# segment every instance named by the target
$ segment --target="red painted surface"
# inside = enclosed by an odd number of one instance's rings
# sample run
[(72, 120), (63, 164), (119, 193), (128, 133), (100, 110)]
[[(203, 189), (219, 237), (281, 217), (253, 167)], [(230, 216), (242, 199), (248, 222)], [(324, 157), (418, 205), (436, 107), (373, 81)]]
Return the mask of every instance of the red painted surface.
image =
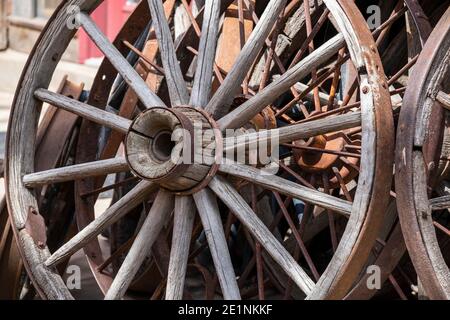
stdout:
[[(126, 0), (110, 0), (108, 1), (104, 1), (94, 12), (91, 16), (100, 28), (111, 41), (115, 38), (126, 20), (136, 5), (129, 5)], [(83, 63), (90, 58), (100, 57), (104, 56), (81, 28), (78, 35), (79, 39), (79, 62)]]

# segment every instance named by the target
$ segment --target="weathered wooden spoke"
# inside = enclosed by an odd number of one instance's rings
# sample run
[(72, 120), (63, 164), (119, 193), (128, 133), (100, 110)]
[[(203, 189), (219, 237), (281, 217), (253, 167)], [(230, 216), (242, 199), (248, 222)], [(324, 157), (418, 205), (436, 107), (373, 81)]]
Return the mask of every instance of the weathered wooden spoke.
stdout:
[(349, 216), (352, 210), (352, 204), (349, 202), (300, 185), (266, 172), (248, 166), (235, 163), (236, 164), (225, 164), (220, 167), (220, 171), (246, 180), (262, 186), (269, 189), (274, 190), (291, 197), (301, 199), (305, 201), (340, 213), (346, 216)]
[(199, 48), (198, 63), (192, 91), (190, 104), (196, 107), (200, 107), (204, 108), (208, 103), (211, 92), (213, 73), (213, 67), (215, 63), (216, 51), (219, 25), (220, 7), (220, 1), (207, 0), (205, 4), (205, 17), (209, 17), (203, 21), (202, 31)]
[(232, 69), (228, 72), (227, 76), (217, 92), (213, 96), (206, 109), (214, 117), (219, 117), (227, 113), (233, 98), (237, 93), (240, 88), (242, 82), (246, 76), (257, 55), (263, 46), (268, 35), (272, 28), (274, 23), (285, 6), (286, 0), (271, 0), (267, 6), (262, 16), (245, 45), (242, 49)]
[(49, 103), (53, 106), (66, 110), (96, 123), (118, 131), (122, 133), (127, 133), (131, 125), (131, 121), (111, 113), (73, 99), (57, 93), (52, 92), (46, 89), (39, 89), (33, 94), (36, 98), (43, 102)]
[(443, 107), (449, 110), (450, 110), (450, 95), (445, 93), (441, 91), (438, 92), (436, 99), (441, 103)]
[(315, 67), (324, 63), (330, 59), (334, 55), (344, 46), (345, 43), (343, 35), (339, 34), (327, 42), (285, 73), (245, 103), (219, 120), (219, 124), (222, 129), (233, 128), (238, 128), (250, 120), (278, 97), (285, 92), (299, 80), (308, 75)]
[(314, 287), (314, 283), (294, 259), (279, 242), (255, 214), (250, 207), (233, 187), (225, 180), (217, 176), (210, 182), (210, 187), (223, 202), (229, 207), (242, 223), (246, 226), (249, 231), (288, 275), (299, 287), (305, 294), (309, 294)]
[(67, 258), (87, 244), (109, 226), (140, 204), (154, 191), (156, 186), (150, 182), (144, 181), (139, 184), (122, 198), (108, 209), (85, 228), (78, 233), (49, 257), (45, 262), (48, 267), (55, 266)]
[(175, 50), (171, 32), (166, 17), (165, 17), (163, 5), (161, 0), (148, 0), (149, 5), (152, 17), (154, 22), (153, 26), (156, 32), (162, 61), (172, 105), (186, 105), (189, 101), (189, 95), (185, 81), (179, 65)]
[(68, 181), (72, 181), (89, 177), (106, 175), (130, 170), (128, 164), (124, 157), (117, 158), (89, 163), (75, 165), (28, 174), (23, 177), (23, 182), (26, 187), (35, 187), (43, 185), (63, 182)]
[(216, 198), (214, 196), (209, 190), (204, 190), (194, 195), (194, 198), (203, 226), (207, 239), (210, 251), (213, 259), (217, 274), (222, 290), (225, 299), (232, 300), (240, 300), (241, 298), (229, 252), (226, 239), (224, 233), (223, 226), (220, 218), (220, 214)]
[(132, 246), (118, 272), (105, 298), (107, 300), (114, 300), (122, 298), (133, 280), (146, 257), (149, 256), (151, 248), (173, 210), (173, 195), (167, 192), (160, 190), (143, 225), (134, 241)]
[(429, 200), (429, 204), (431, 208), (432, 211), (442, 210), (450, 208), (450, 196), (441, 196), (443, 197), (434, 198)]
[(195, 204), (192, 198), (184, 196), (185, 197), (176, 197), (175, 201), (174, 218), (174, 226), (172, 240), (172, 244), (166, 290), (166, 300), (183, 300), (184, 286), (190, 246), (196, 210)]
[(148, 108), (155, 106), (164, 106), (164, 104), (160, 98), (153, 92), (149, 88), (145, 82), (135, 70), (107, 38), (98, 27), (88, 14), (80, 13), (79, 19), (83, 28), (98, 47), (101, 50), (127, 83), (135, 92), (143, 104)]
[(233, 149), (242, 148), (251, 145), (256, 145), (266, 143), (272, 140), (282, 144), (284, 143), (301, 139), (307, 139), (312, 137), (355, 127), (359, 126), (361, 122), (361, 112), (353, 112), (342, 115), (313, 121), (305, 123), (286, 126), (279, 129), (268, 130), (264, 130), (252, 133), (239, 135), (235, 137), (226, 138), (224, 142), (224, 151), (226, 152)]

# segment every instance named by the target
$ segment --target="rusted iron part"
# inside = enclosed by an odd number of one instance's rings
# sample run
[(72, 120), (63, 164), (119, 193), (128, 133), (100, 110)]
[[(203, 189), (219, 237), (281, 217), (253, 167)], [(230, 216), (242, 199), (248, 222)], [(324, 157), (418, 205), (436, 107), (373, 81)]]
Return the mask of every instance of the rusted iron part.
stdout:
[(436, 99), (439, 89), (448, 92), (449, 88), (447, 79), (450, 57), (449, 53), (450, 39), (450, 9), (448, 9), (430, 36), (417, 62), (413, 75), (415, 81), (408, 86), (400, 115), (397, 137), (396, 158), (396, 187), (400, 220), (407, 248), (427, 296), (432, 299), (450, 299), (450, 273), (440, 251), (433, 224), (432, 210), (429, 204), (429, 198), (433, 196), (432, 190), (436, 187), (437, 178), (436, 169), (439, 159), (444, 127), (443, 117), (444, 109)]
[(295, 141), (291, 147), (293, 151), (293, 157), (296, 165), (301, 169), (300, 173), (306, 179), (312, 175), (318, 175), (317, 184), (318, 187), (323, 187), (324, 181), (320, 177), (327, 173), (329, 188), (334, 189), (339, 188), (342, 183), (346, 185), (358, 176), (359, 170), (353, 169), (359, 167), (361, 155), (358, 149), (354, 152), (351, 147), (361, 147), (361, 141), (352, 137), (352, 139), (343, 132), (332, 133), (332, 134), (316, 136), (307, 140), (301, 140)]

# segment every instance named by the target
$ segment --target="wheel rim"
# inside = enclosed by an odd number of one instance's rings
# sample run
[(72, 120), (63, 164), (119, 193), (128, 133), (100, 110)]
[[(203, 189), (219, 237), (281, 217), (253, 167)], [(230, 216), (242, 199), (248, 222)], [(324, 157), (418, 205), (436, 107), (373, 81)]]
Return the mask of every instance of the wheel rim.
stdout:
[(396, 171), (396, 187), (398, 194), (400, 220), (407, 247), (416, 270), (427, 295), (434, 299), (449, 299), (450, 295), (449, 284), (449, 270), (440, 251), (433, 220), (429, 197), (431, 196), (427, 188), (433, 189), (436, 182), (433, 171), (425, 169), (426, 164), (439, 160), (440, 152), (439, 142), (442, 141), (444, 108), (437, 103), (431, 105), (431, 101), (436, 101), (436, 95), (440, 88), (445, 91), (445, 77), (448, 72), (448, 60), (449, 24), (450, 12), (448, 9), (431, 35), (418, 61), (414, 74), (418, 81), (409, 87), (405, 95), (404, 104), (400, 118), (398, 137), (398, 144), (396, 148), (396, 158), (398, 165)]
[[(263, 243), (268, 240), (261, 235), (266, 231), (258, 220), (252, 220), (252, 210), (223, 178), (215, 175), (209, 186), (225, 204), (239, 212), (235, 212), (244, 225), (250, 226), (254, 223), (262, 228), (253, 234), (284, 267), (299, 287), (306, 291), (312, 299), (342, 297), (348, 290), (363, 265), (373, 243), (382, 220), (382, 214), (387, 202), (391, 177), (392, 122), (389, 96), (382, 69), (373, 41), (367, 35), (368, 31), (362, 22), (361, 15), (354, 5), (342, 2), (326, 1), (327, 6), (334, 15), (341, 29), (348, 31), (343, 35), (347, 43), (359, 43), (349, 48), (353, 61), (361, 69), (362, 123), (363, 150), (361, 158), (362, 167), (359, 178), (360, 184), (355, 196), (355, 202), (359, 206), (353, 205), (347, 229), (328, 268), (315, 286), (296, 263), (289, 265), (290, 258), (277, 255), (276, 249), (284, 250), (277, 242)], [(30, 96), (38, 89), (47, 87), (50, 75), (36, 79), (29, 74), (36, 66), (40, 72), (38, 61), (53, 61), (49, 67), (55, 67), (60, 55), (55, 56), (55, 50), (60, 48), (47, 45), (57, 40), (63, 47), (68, 41), (62, 41), (63, 36), (69, 38), (74, 34), (63, 27), (61, 21), (67, 21), (67, 5), (79, 5), (84, 12), (91, 12), (95, 6), (89, 1), (69, 1), (61, 6), (51, 21), (36, 47), (22, 78), (29, 90), (18, 90), (9, 129), (7, 167), (8, 203), (29, 272), (44, 298), (71, 298), (62, 280), (49, 268), (45, 267), (44, 263), (51, 265), (61, 257), (58, 252), (50, 258), (48, 250), (40, 248), (29, 235), (29, 230), (24, 229), (30, 207), (37, 208), (37, 204), (29, 188), (24, 187), (21, 174), (33, 172), (33, 158), (28, 151), (33, 149), (35, 133), (31, 130), (23, 133), (20, 123), (37, 123), (39, 102)], [(214, 212), (217, 205), (211, 192), (204, 189), (193, 195), (204, 225), (220, 234), (218, 227), (221, 223), (217, 215), (208, 216), (203, 210), (212, 207)], [(35, 94), (39, 99), (71, 110), (91, 120), (100, 121), (98, 117), (83, 105), (56, 97), (43, 89)], [(219, 278), (225, 298), (237, 298), (239, 293), (234, 284), (227, 282), (233, 271), (225, 265), (230, 262), (222, 261), (222, 273)], [(107, 296), (114, 299), (124, 294), (123, 284), (129, 284), (129, 279), (120, 278), (129, 270), (122, 269)], [(248, 108), (237, 109), (216, 123), (223, 128), (240, 126), (238, 112), (248, 112)], [(168, 202), (174, 196), (165, 191), (161, 191), (150, 213), (158, 208), (169, 213)], [(348, 204), (326, 197), (327, 201), (319, 205), (349, 214)], [(128, 122), (104, 113), (103, 124), (114, 123), (113, 128), (119, 130), (126, 129)], [(250, 179), (247, 173), (239, 171), (241, 167), (233, 165), (226, 168), (221, 166), (222, 173), (237, 175), (241, 178)], [(310, 195), (299, 185), (295, 192), (282, 189), (283, 194), (291, 192), (317, 204), (316, 194)], [(140, 252), (148, 247), (149, 239), (131, 249), (129, 261), (135, 262)], [(151, 183), (142, 181), (133, 194), (138, 197), (146, 196)], [(175, 207), (189, 208), (193, 204), (189, 198), (178, 196)], [(151, 104), (160, 98), (140, 92), (141, 100), (144, 104)], [(38, 176), (30, 174), (24, 178), (28, 186), (41, 183)], [(175, 93), (171, 91), (171, 100), (185, 102), (184, 92)], [(267, 97), (262, 93), (249, 104), (265, 104)], [(81, 21), (92, 33), (96, 31), (86, 15)], [(179, 81), (179, 74), (168, 76), (169, 88)], [(359, 119), (359, 114), (343, 118), (349, 126)], [(13, 145), (12, 140), (15, 134), (28, 142)], [(117, 158), (114, 163), (115, 170), (123, 170), (124, 163)], [(219, 253), (227, 249), (219, 246), (214, 254), (216, 262), (221, 259)], [(257, 183), (274, 188), (269, 181), (259, 179)], [(292, 134), (287, 130), (282, 130), (288, 142)], [(376, 155), (364, 152), (365, 148), (376, 150)], [(201, 87), (197, 87), (198, 96), (205, 97)], [(225, 198), (223, 190), (228, 191), (234, 198)], [(344, 39), (337, 38), (332, 44), (339, 48), (338, 43)], [(165, 69), (171, 70), (170, 61), (165, 61)], [(152, 231), (155, 226), (148, 224), (144, 230)], [(213, 102), (208, 109), (214, 114), (215, 108)], [(220, 93), (213, 101), (219, 106)], [(346, 30), (347, 25), (352, 25), (356, 30)], [(277, 10), (277, 4), (271, 3), (273, 10)], [(370, 197), (377, 198), (377, 203), (371, 202)], [(77, 111), (72, 108), (72, 104), (79, 106)], [(155, 1), (153, 11), (159, 9)], [(361, 184), (363, 180), (367, 182), (366, 188)], [(189, 224), (190, 219), (186, 220), (181, 225)], [(191, 101), (194, 106), (200, 99)], [(210, 2), (211, 10), (217, 10)], [(203, 83), (199, 77), (195, 83)], [(125, 260), (124, 265), (133, 266)], [(53, 34), (53, 39), (48, 38), (48, 34)], [(120, 209), (120, 202), (114, 209)], [(124, 69), (123, 75), (130, 69)], [(23, 163), (17, 159), (25, 159)]]

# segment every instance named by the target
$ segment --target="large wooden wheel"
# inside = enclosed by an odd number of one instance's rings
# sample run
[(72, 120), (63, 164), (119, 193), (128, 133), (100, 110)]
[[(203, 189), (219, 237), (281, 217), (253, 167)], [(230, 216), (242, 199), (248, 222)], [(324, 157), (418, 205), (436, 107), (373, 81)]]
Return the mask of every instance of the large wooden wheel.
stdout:
[[(45, 29), (24, 71), (15, 99), (8, 132), (6, 175), (9, 209), (18, 243), (28, 272), (41, 296), (50, 299), (71, 299), (71, 295), (55, 268), (79, 249), (89, 247), (100, 233), (157, 192), (146, 217), (115, 277), (103, 286), (107, 299), (123, 298), (162, 230), (174, 222), (165, 291), (166, 300), (183, 298), (185, 279), (196, 212), (200, 218), (224, 299), (237, 299), (241, 297), (221, 217), (221, 211), (226, 206), (254, 240), (259, 291), (263, 282), (261, 256), (278, 266), (309, 299), (342, 298), (348, 291), (364, 265), (377, 236), (388, 201), (392, 175), (393, 129), (392, 113), (388, 87), (374, 41), (357, 7), (346, 1), (325, 0), (326, 9), (320, 18), (323, 26), (330, 16), (339, 32), (322, 40), (316, 39), (320, 27), (311, 28), (308, 1), (305, 6), (307, 38), (289, 67), (272, 80), (265, 71), (264, 80), (256, 90), (248, 87), (248, 77), (263, 48), (277, 61), (270, 35), (288, 2), (273, 0), (269, 2), (249, 38), (245, 41), (233, 65), (211, 97), (212, 78), (221, 79), (220, 70), (214, 65), (221, 12), (232, 2), (207, 0), (202, 12), (203, 20), (196, 58), (196, 71), (189, 91), (182, 58), (175, 49), (161, 0), (148, 0), (154, 30), (159, 46), (161, 67), (149, 60), (150, 67), (164, 75), (165, 87), (156, 94), (124, 56), (126, 44), (116, 47), (108, 41), (89, 16), (100, 1), (71, 0), (63, 2)], [(87, 104), (47, 90), (54, 69), (74, 32), (66, 26), (73, 17), (69, 6), (77, 6), (82, 10), (76, 17), (81, 26), (105, 55), (107, 60), (139, 99), (142, 110), (132, 120), (105, 110), (105, 92), (91, 94)], [(90, 223), (57, 250), (51, 252), (46, 245), (46, 226), (39, 209), (35, 191), (42, 186), (69, 181), (81, 181), (130, 170), (141, 182)], [(34, 156), (37, 123), (43, 101), (124, 136), (125, 155), (81, 163), (60, 168), (35, 172)], [(325, 270), (316, 271), (294, 222), (283, 204), (283, 196), (304, 201), (312, 212), (323, 211), (333, 218), (338, 215), (348, 218), (341, 235), (334, 239), (334, 255)], [(303, 175), (293, 174), (298, 183), (276, 173), (269, 174), (267, 169), (277, 163), (281, 168), (288, 161), (273, 159), (263, 167), (261, 159), (251, 164), (246, 157), (222, 161), (230, 150), (248, 149), (257, 144), (262, 145), (275, 135), (290, 152), (290, 160), (297, 163), (301, 172), (323, 170), (321, 184), (309, 183)], [(301, 253), (308, 261), (301, 265), (264, 223), (257, 207), (258, 197), (273, 194), (290, 226)], [(285, 122), (279, 129), (263, 130), (252, 133), (245, 131), (237, 138), (225, 134), (227, 129), (239, 129), (250, 123), (269, 106), (276, 103), (276, 116)], [(337, 86), (341, 77), (339, 70), (344, 61), (351, 61), (356, 73), (346, 97), (339, 100)], [(313, 102), (309, 107), (303, 104), (303, 114), (298, 120), (284, 114), (308, 96)], [(333, 134), (339, 136), (349, 148), (334, 150)], [(332, 74), (333, 83), (327, 95), (318, 88)], [(199, 150), (208, 157), (186, 161), (186, 155)], [(196, 140), (193, 131), (200, 122), (202, 132), (213, 133)], [(252, 187), (249, 201), (240, 189), (245, 182)], [(97, 142), (97, 135), (79, 138), (79, 145), (91, 141)], [(295, 97), (286, 103), (280, 98), (293, 93)], [(318, 74), (318, 69), (331, 64), (325, 74)], [(102, 80), (112, 82), (110, 75), (100, 74)], [(245, 97), (236, 105), (235, 101), (243, 92)], [(99, 257), (87, 254), (93, 263)], [(336, 175), (332, 180), (325, 177), (332, 172)], [(304, 88), (297, 82), (310, 81)], [(200, 142), (200, 148), (194, 149), (193, 142)], [(350, 172), (346, 181), (341, 172)], [(347, 187), (351, 182), (355, 186), (351, 191)], [(144, 4), (137, 10), (148, 10)], [(269, 59), (265, 69), (272, 68)], [(360, 159), (353, 163), (347, 157)], [(244, 4), (239, 0), (240, 11)]]
[(413, 75), (415, 82), (408, 86), (401, 111), (397, 136), (396, 159), (396, 187), (400, 220), (407, 248), (426, 295), (433, 299), (450, 299), (450, 274), (448, 266), (449, 219), (448, 210), (449, 205), (445, 187), (448, 177), (440, 164), (448, 164), (447, 130), (448, 120), (446, 120), (449, 106), (450, 42), (450, 10), (447, 10), (428, 40), (417, 62)]

